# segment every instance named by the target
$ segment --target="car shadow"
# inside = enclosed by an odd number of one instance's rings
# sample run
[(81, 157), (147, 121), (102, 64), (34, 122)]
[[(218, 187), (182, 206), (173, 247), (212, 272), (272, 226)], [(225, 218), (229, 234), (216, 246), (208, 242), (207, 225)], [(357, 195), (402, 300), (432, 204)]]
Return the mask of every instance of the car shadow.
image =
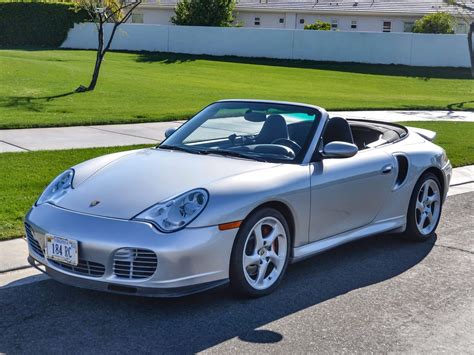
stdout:
[(226, 287), (200, 294), (177, 299), (163, 299), (141, 298), (101, 293), (62, 285), (52, 280), (43, 281), (33, 284), (0, 290), (0, 307), (2, 311), (0, 326), (0, 353), (13, 353), (31, 351), (45, 352), (50, 349), (50, 339), (44, 334), (54, 334), (55, 342), (67, 341), (68, 347), (76, 352), (106, 352), (121, 352), (130, 349), (140, 352), (194, 352), (201, 351), (235, 337), (250, 343), (277, 343), (283, 339), (284, 334), (259, 328), (269, 323), (352, 291), (396, 277), (419, 263), (429, 254), (435, 242), (435, 238), (425, 243), (412, 243), (393, 235), (380, 235), (345, 245), (289, 267), (286, 277), (278, 290), (269, 296), (257, 299), (246, 299), (237, 297)]

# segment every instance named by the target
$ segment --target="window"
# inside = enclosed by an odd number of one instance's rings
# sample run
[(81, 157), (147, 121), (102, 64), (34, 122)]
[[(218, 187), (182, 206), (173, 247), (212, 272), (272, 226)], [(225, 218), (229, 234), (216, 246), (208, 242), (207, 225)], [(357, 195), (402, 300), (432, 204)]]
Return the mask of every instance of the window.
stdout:
[[(209, 106), (195, 116), (184, 126), (167, 138), (164, 145), (160, 145), (158, 149), (170, 149), (183, 150), (190, 153), (230, 156), (240, 155), (241, 158), (286, 163), (301, 162), (308, 149), (321, 118), (321, 114), (318, 110), (309, 107), (294, 105), (241, 101), (243, 102), (218, 102)], [(281, 132), (287, 132), (289, 128), (296, 145), (284, 146), (275, 141), (281, 138)]]
[(383, 32), (391, 32), (391, 21), (384, 21), (383, 24)]
[(411, 32), (413, 31), (414, 23), (415, 22), (404, 22), (404, 32)]
[(304, 24), (305, 22), (305, 20), (304, 19), (300, 19), (299, 22), (300, 24)]
[(351, 29), (357, 29), (357, 20), (352, 20), (351, 23)]
[(260, 26), (260, 17), (255, 17), (254, 21), (254, 25), (256, 26)]
[(334, 32), (335, 31), (338, 29), (338, 21), (337, 19), (333, 19), (331, 22), (331, 28)]
[(285, 20), (284, 18), (280, 18), (279, 21), (280, 24), (282, 24), (286, 21)]
[(144, 15), (142, 14), (132, 14), (132, 23), (144, 23)]

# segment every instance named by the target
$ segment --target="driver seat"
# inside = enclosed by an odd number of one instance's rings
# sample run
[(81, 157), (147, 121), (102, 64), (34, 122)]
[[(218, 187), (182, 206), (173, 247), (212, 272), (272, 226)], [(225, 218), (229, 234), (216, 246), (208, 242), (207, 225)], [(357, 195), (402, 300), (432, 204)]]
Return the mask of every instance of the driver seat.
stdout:
[(254, 141), (258, 144), (270, 144), (274, 141), (278, 139), (289, 139), (289, 133), (287, 125), (285, 120), (283, 116), (276, 114), (269, 116), (265, 121), (263, 125), (261, 130)]

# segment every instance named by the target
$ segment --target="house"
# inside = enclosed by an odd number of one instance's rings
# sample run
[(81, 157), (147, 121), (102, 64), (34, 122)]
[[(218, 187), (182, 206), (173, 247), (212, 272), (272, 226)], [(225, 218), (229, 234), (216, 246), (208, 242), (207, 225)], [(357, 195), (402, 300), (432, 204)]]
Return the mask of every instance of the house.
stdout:
[[(444, 11), (457, 15), (456, 10), (448, 6), (441, 0), (315, 0), (311, 1), (299, 0), (237, 0), (236, 13), (236, 24), (246, 27), (259, 28), (301, 29), (307, 25), (319, 20), (330, 23), (333, 30), (344, 31), (390, 32), (411, 32), (415, 21), (427, 14)], [(137, 23), (169, 25), (177, 0), (152, 0), (139, 6), (132, 18), (132, 22)], [(467, 25), (459, 19), (456, 29), (456, 33), (467, 33)]]

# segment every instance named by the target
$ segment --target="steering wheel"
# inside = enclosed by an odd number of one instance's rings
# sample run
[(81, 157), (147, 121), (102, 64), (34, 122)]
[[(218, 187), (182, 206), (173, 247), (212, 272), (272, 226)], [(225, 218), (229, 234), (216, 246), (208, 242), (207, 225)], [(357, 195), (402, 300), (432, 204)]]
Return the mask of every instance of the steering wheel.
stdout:
[(279, 138), (275, 140), (270, 144), (277, 144), (286, 146), (290, 148), (297, 153), (298, 152), (302, 149), (300, 145), (294, 141), (289, 139), (283, 138)]

